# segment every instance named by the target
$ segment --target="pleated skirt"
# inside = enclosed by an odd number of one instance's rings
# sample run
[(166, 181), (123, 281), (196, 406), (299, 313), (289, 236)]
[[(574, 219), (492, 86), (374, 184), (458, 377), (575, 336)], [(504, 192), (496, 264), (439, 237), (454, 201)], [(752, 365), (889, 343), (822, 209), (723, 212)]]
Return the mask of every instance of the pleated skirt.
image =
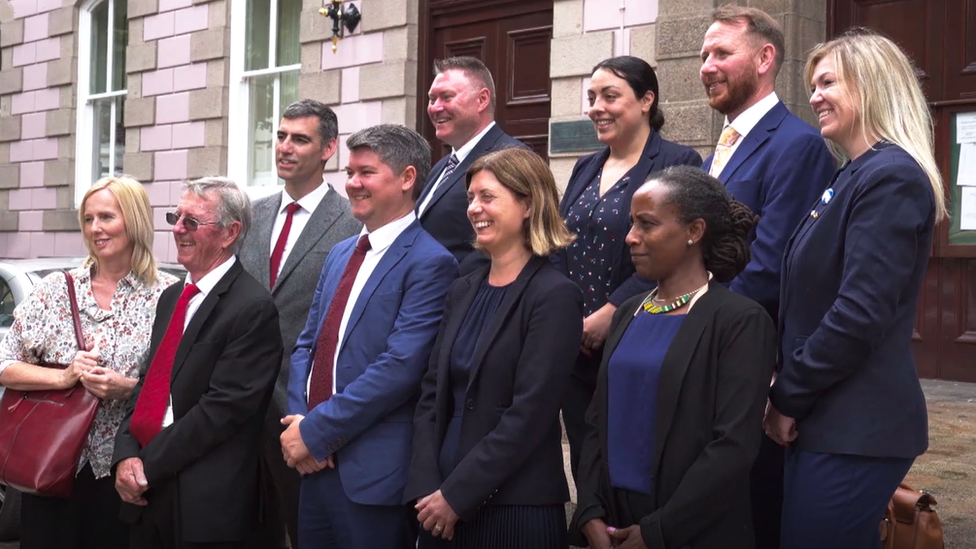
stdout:
[(470, 522), (459, 521), (456, 525), (453, 540), (449, 541), (432, 537), (429, 532), (421, 530), (418, 549), (568, 549), (565, 507), (561, 505), (534, 506), (486, 505), (480, 509)]

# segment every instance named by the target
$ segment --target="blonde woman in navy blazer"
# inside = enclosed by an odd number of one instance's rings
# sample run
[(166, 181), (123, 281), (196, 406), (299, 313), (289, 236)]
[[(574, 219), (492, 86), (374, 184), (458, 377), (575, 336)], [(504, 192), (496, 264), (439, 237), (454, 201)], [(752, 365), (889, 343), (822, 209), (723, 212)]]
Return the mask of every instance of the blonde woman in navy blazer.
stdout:
[(891, 40), (859, 29), (815, 48), (807, 62), (806, 75), (813, 91), (810, 102), (818, 116), (823, 137), (849, 162), (837, 173), (827, 191), (796, 230), (787, 248), (783, 271), (779, 325), (782, 363), (770, 395), (770, 403), (764, 424), (768, 435), (787, 448), (781, 549), (846, 548), (881, 548), (877, 527), (890, 497), (917, 457), (927, 449), (926, 407), (910, 347), (918, 296), (928, 262), (935, 224), (945, 216), (942, 182), (933, 155), (932, 125), (927, 104), (908, 58)]

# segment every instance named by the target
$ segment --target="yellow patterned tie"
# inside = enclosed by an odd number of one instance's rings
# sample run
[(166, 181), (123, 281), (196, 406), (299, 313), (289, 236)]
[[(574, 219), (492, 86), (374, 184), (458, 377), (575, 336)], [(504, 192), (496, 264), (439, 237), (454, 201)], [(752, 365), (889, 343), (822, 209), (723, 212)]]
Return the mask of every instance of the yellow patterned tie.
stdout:
[(720, 175), (723, 169), (732, 153), (732, 149), (740, 137), (740, 134), (730, 125), (726, 125), (721, 133), (719, 141), (715, 149), (714, 155), (710, 166), (709, 175), (716, 177)]

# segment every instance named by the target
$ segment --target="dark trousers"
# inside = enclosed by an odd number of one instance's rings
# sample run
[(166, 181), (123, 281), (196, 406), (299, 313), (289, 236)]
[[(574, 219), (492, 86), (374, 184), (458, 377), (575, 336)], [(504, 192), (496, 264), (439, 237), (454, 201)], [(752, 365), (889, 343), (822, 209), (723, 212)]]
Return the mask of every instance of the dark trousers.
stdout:
[(828, 547), (840, 549), (881, 549), (879, 526), (889, 501), (898, 486), (910, 469), (914, 458), (877, 458), (858, 456), (814, 453), (788, 449), (785, 458), (784, 496), (781, 549), (820, 549)]
[(300, 490), (298, 543), (302, 549), (415, 549), (417, 541), (417, 529), (416, 512), (404, 505), (363, 505), (350, 500), (343, 487), (337, 464), (337, 469), (326, 469), (303, 477)]
[[(182, 528), (179, 522), (180, 511), (177, 503), (179, 491), (178, 483), (174, 481), (164, 481), (151, 488), (150, 503), (143, 510), (137, 522), (130, 527), (130, 549), (246, 549), (247, 545), (244, 539), (216, 542), (188, 542), (183, 539)], [(212, 513), (221, 513), (222, 509), (214, 509)]]
[(562, 403), (562, 417), (570, 449), (571, 472), (576, 482), (582, 445), (585, 436), (586, 428), (585, 416), (596, 389), (597, 375), (602, 359), (602, 351), (595, 351), (591, 357), (579, 354)]
[(22, 494), (20, 548), (25, 549), (125, 549), (129, 547), (129, 527), (118, 519), (121, 501), (114, 485), (114, 476), (95, 479), (90, 463), (86, 464), (76, 477), (74, 485), (74, 496), (70, 498), (45, 497)]
[(759, 452), (750, 473), (751, 508), (757, 549), (780, 549), (783, 490), (784, 449), (763, 433)]
[(285, 427), (279, 426), (272, 430), (266, 425), (262, 443), (261, 476), (263, 516), (258, 530), (253, 537), (248, 540), (247, 549), (283, 549), (287, 547), (285, 536), (287, 531), (291, 549), (298, 549), (298, 513), (301, 476), (296, 470), (288, 467), (283, 457), (279, 437)]

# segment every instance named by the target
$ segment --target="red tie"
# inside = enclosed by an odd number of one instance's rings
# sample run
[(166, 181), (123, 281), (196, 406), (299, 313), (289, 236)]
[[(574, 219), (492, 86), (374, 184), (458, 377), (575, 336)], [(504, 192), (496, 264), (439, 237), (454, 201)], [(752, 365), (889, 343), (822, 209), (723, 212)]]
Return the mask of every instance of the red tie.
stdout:
[(190, 301), (200, 290), (194, 284), (187, 284), (177, 303), (172, 317), (162, 340), (153, 358), (133, 413), (130, 423), (130, 431), (144, 448), (162, 429), (162, 425), (170, 394), (170, 380), (176, 352), (183, 334), (187, 307)]
[(371, 247), (367, 235), (362, 235), (359, 240), (355, 249), (346, 266), (335, 292), (318, 337), (313, 362), (308, 399), (309, 411), (332, 396), (334, 361), (341, 322), (355, 279), (367, 252)]
[(294, 213), (302, 207), (296, 202), (292, 202), (286, 208), (286, 218), (272, 253), (270, 260), (270, 288), (273, 289), (278, 275), (282, 257), (288, 238), (292, 224)]

